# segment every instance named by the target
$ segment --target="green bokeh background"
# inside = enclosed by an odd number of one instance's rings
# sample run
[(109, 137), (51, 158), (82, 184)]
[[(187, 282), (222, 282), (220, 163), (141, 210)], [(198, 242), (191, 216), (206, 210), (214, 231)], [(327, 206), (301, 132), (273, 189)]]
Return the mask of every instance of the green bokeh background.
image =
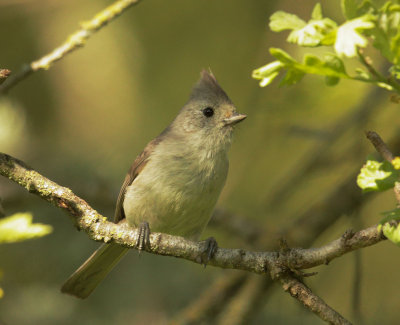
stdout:
[[(327, 197), (340, 182), (359, 169), (372, 149), (364, 135), (365, 130), (372, 129), (389, 139), (398, 127), (398, 105), (389, 102), (389, 94), (383, 90), (375, 92), (374, 112), (365, 123), (347, 127), (334, 146), (328, 140), (335, 124), (355, 110), (373, 87), (345, 80), (332, 88), (325, 86), (322, 77), (306, 77), (301, 83), (290, 88), (279, 88), (276, 82), (262, 90), (251, 76), (251, 71), (272, 60), (268, 53), (268, 47), (282, 47), (299, 59), (305, 51), (285, 43), (285, 34), (272, 34), (267, 27), (268, 18), (275, 10), (287, 10), (307, 20), (315, 2), (240, 0), (200, 1), (170, 0), (143, 0), (90, 39), (84, 47), (62, 59), (48, 70), (36, 73), (18, 85), (0, 105), (0, 151), (18, 157), (47, 177), (70, 188), (106, 216), (111, 216), (122, 180), (133, 159), (173, 118), (185, 101), (201, 70), (210, 67), (241, 113), (248, 114), (248, 118), (237, 130), (230, 155), (230, 173), (218, 205), (268, 229), (267, 235), (279, 237), (278, 229), (291, 224), (298, 215)], [(0, 194), (6, 214), (22, 211), (33, 211), (36, 221), (53, 225), (54, 233), (42, 239), (0, 246), (0, 268), (4, 274), (0, 283), (6, 294), (0, 301), (0, 324), (165, 324), (216, 279), (232, 272), (211, 267), (204, 268), (186, 261), (131, 252), (89, 299), (82, 301), (61, 294), (59, 288), (66, 278), (98, 245), (76, 230), (64, 212), (31, 195), (6, 179), (0, 177)], [(63, 42), (79, 25), (111, 2), (101, 1), (0, 0), (0, 67), (17, 71), (22, 64), (37, 59)], [(361, 310), (365, 324), (394, 324), (400, 315), (398, 295), (400, 280), (396, 275), (400, 265), (398, 248), (387, 242), (361, 251), (362, 270)], [(350, 319), (355, 260), (353, 252), (316, 270), (320, 273), (306, 281), (326, 302)], [(322, 324), (321, 320), (307, 311), (276, 284), (264, 297), (251, 323), (296, 324)], [(371, 225), (379, 221), (381, 211), (392, 209), (396, 203), (391, 192), (370, 197), (355, 215), (344, 215), (328, 230), (318, 236), (314, 245), (320, 245), (338, 237), (347, 229)], [(279, 187), (293, 181), (298, 170), (317, 146), (327, 151), (326, 157), (312, 173), (291, 189), (291, 194), (281, 200), (274, 195)], [(247, 247), (240, 239), (224, 230), (210, 225), (203, 237), (214, 236), (222, 247)], [(339, 1), (325, 1), (321, 2), (325, 14), (342, 22)], [(375, 64), (381, 65), (378, 55)]]

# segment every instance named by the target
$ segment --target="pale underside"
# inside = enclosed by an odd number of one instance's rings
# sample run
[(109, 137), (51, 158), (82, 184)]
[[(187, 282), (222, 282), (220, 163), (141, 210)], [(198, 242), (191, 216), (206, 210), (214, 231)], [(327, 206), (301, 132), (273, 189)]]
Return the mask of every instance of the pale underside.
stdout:
[[(225, 182), (228, 170), (228, 161), (225, 151), (214, 153), (209, 153), (201, 157), (192, 154), (188, 154), (189, 148), (177, 148), (175, 143), (172, 148), (168, 142), (163, 141), (157, 145), (157, 150), (153, 151), (151, 157), (143, 169), (126, 190), (123, 206), (126, 218), (131, 226), (137, 226), (144, 221), (148, 222), (152, 231), (167, 233), (193, 239), (198, 239), (208, 222), (217, 200)], [(167, 171), (160, 174), (160, 170)], [(183, 142), (180, 146), (186, 146)]]

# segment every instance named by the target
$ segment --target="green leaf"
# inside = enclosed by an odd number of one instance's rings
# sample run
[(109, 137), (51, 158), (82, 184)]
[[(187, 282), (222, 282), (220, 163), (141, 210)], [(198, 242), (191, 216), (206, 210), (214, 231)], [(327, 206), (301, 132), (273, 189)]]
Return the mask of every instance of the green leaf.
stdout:
[(329, 69), (336, 72), (338, 77), (341, 76), (341, 77), (348, 76), (346, 72), (345, 67), (343, 62), (340, 58), (333, 54), (329, 53), (324, 56), (325, 63), (324, 66)]
[(340, 80), (341, 79), (337, 77), (333, 77), (327, 76), (326, 75), (325, 80), (326, 85), (330, 86), (334, 86), (338, 84)]
[(374, 41), (373, 43), (374, 47), (378, 49), (389, 61), (395, 64), (400, 63), (400, 4), (395, 4), (391, 1), (387, 1), (380, 9), (376, 11), (376, 27), (371, 31), (371, 35)]
[(378, 230), (383, 232), (384, 235), (391, 241), (395, 244), (400, 246), (400, 224), (396, 225), (391, 222), (392, 221), (399, 221), (400, 219), (400, 209), (396, 207), (396, 209), (389, 211), (383, 212), (384, 217), (380, 222), (378, 226)]
[(32, 214), (27, 212), (28, 213), (17, 213), (11, 216), (6, 217), (0, 220), (0, 243), (11, 243), (44, 236), (52, 232), (52, 228), (50, 225), (38, 224), (40, 223), (33, 224), (32, 221), (33, 217)]
[(390, 241), (399, 246), (400, 246), (400, 224), (398, 225), (392, 225), (389, 223), (385, 223), (384, 225), (380, 226), (383, 233)]
[(393, 86), (390, 85), (390, 84), (383, 82), (375, 82), (375, 84), (379, 87), (380, 87), (389, 91), (392, 91), (393, 90)]
[(321, 45), (331, 45), (335, 41), (333, 36), (337, 25), (334, 21), (328, 18), (323, 18), (322, 13), (321, 6), (318, 2), (312, 11), (312, 19), (307, 23), (295, 15), (280, 11), (273, 14), (270, 18), (270, 29), (277, 32), (285, 30), (292, 30), (287, 39), (288, 42), (297, 44), (301, 46), (315, 47)]
[[(274, 72), (261, 79), (260, 83), (260, 87), (264, 87), (270, 84), (279, 74), (279, 72)], [(254, 76), (253, 74), (253, 78), (258, 79)]]
[(359, 174), (357, 178), (357, 184), (364, 192), (373, 191), (383, 191), (392, 188), (397, 180), (399, 179), (400, 173), (398, 170), (394, 169), (393, 165), (387, 161), (381, 162), (374, 160), (367, 160), (366, 164), (362, 167)]
[(279, 86), (292, 85), (298, 82), (304, 77), (305, 73), (299, 70), (295, 69), (288, 69), (283, 79), (281, 81)]
[(381, 213), (384, 217), (380, 222), (380, 224), (384, 224), (385, 223), (393, 220), (398, 221), (400, 220), (400, 208), (396, 208), (396, 209), (388, 211), (383, 212)]
[(391, 50), (390, 40), (389, 39), (387, 33), (386, 33), (380, 28), (375, 28), (375, 29), (371, 31), (371, 33), (373, 40), (373, 46), (380, 51), (382, 55), (388, 59), (391, 63), (393, 60), (393, 54)]
[(357, 14), (357, 16), (361, 16), (366, 14), (370, 14), (376, 12), (378, 9), (377, 5), (375, 3), (378, 1), (374, 0), (362, 0), (358, 7)]
[(279, 72), (284, 66), (283, 62), (278, 61), (274, 61), (264, 66), (253, 71), (252, 76), (255, 79), (261, 80), (260, 83), (260, 87), (264, 87), (268, 85), (278, 76)]
[(270, 48), (269, 50), (270, 54), (276, 58), (278, 60), (285, 65), (290, 65), (295, 64), (298, 62), (293, 58), (286, 52), (281, 49), (277, 48)]
[(307, 53), (304, 57), (304, 72), (308, 73), (317, 74), (325, 76), (340, 78), (349, 78), (345, 70), (344, 65), (340, 58), (332, 54), (325, 55), (323, 61), (316, 56)]
[(342, 60), (333, 54), (329, 54), (325, 55), (324, 60), (322, 60), (316, 56), (311, 54), (306, 54), (304, 57), (303, 64), (298, 62), (283, 50), (275, 48), (271, 48), (270, 51), (271, 55), (284, 64), (285, 68), (289, 68), (299, 70), (300, 72), (307, 73), (343, 78), (347, 78), (349, 77), (346, 72)]
[(370, 76), (369, 72), (365, 71), (365, 70), (360, 68), (356, 68), (355, 71), (357, 75), (357, 78), (362, 80), (365, 81), (371, 81), (372, 79), (371, 74)]
[(331, 34), (336, 27), (336, 23), (328, 18), (325, 18), (321, 20), (312, 20), (304, 27), (300, 29), (292, 31), (288, 37), (288, 42), (297, 44), (301, 46), (310, 47), (315, 47), (321, 45), (329, 45), (333, 44)]
[(368, 43), (367, 39), (361, 34), (361, 31), (367, 29), (371, 29), (375, 27), (373, 20), (373, 16), (369, 15), (365, 15), (363, 16), (346, 22), (337, 29), (336, 40), (334, 46), (335, 51), (339, 56), (354, 57), (357, 55), (357, 47), (366, 47)]
[(311, 16), (311, 18), (314, 20), (321, 20), (323, 18), (322, 14), (322, 10), (321, 5), (322, 4), (318, 3), (314, 6)]
[(297, 16), (296, 15), (287, 13), (283, 11), (278, 11), (271, 15), (270, 20), (269, 26), (272, 31), (278, 32), (289, 29), (290, 30), (294, 30), (299, 29), (305, 26), (306, 25), (305, 21), (304, 21)]
[(400, 79), (400, 65), (395, 65), (391, 67), (390, 68), (389, 70), (392, 76), (397, 79)]
[(346, 72), (342, 60), (334, 54), (328, 54), (322, 59), (310, 54), (306, 54), (304, 57), (303, 63), (298, 62), (287, 53), (281, 49), (275, 48), (270, 48), (270, 52), (277, 60), (270, 63), (260, 68), (253, 71), (252, 77), (260, 80), (260, 86), (265, 86), (271, 83), (277, 76), (281, 70), (286, 69), (287, 71), (280, 84), (281, 86), (286, 85), (291, 85), (301, 80), (305, 74), (315, 74), (328, 77), (326, 81), (330, 85), (338, 84), (339, 78), (350, 78)]
[(390, 48), (393, 55), (393, 58), (391, 62), (395, 64), (399, 64), (400, 62), (400, 28), (398, 32), (394, 37), (391, 38), (390, 43)]
[(341, 3), (342, 10), (344, 17), (348, 20), (350, 20), (358, 16), (358, 7), (359, 9), (358, 2), (360, 1), (352, 0), (342, 0)]

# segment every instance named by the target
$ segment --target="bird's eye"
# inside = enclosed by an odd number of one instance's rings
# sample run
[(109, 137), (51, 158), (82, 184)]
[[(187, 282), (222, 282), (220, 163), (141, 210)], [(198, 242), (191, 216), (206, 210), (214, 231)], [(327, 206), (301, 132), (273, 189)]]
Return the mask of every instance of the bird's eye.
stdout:
[(208, 107), (204, 108), (202, 112), (203, 112), (204, 116), (209, 117), (213, 116), (214, 114), (214, 109), (211, 107)]

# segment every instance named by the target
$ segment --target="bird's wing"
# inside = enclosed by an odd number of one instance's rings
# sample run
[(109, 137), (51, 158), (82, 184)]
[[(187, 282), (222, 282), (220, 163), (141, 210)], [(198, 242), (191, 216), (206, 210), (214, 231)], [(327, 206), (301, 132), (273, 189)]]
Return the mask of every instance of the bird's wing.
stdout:
[(160, 142), (162, 138), (158, 137), (148, 143), (148, 144), (140, 155), (136, 157), (136, 158), (128, 172), (124, 180), (123, 184), (121, 188), (118, 196), (114, 218), (114, 222), (117, 223), (125, 218), (125, 212), (124, 214), (123, 204), (127, 187), (131, 185), (135, 179), (143, 169), (146, 165), (149, 160), (150, 156), (154, 149)]

